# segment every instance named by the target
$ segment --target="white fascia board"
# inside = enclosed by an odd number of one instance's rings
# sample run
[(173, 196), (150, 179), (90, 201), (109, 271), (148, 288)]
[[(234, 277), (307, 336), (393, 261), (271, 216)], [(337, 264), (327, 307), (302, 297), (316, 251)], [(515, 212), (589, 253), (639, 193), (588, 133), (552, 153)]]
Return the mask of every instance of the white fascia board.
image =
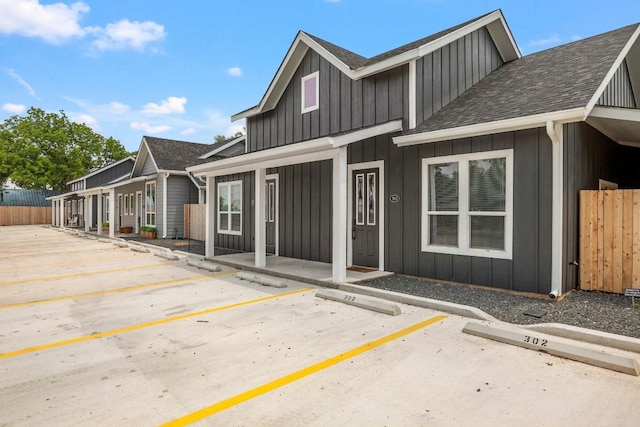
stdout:
[(537, 127), (545, 127), (547, 121), (553, 121), (561, 123), (566, 123), (580, 121), (584, 121), (584, 108), (577, 108), (568, 110), (502, 120), (428, 132), (403, 136), (394, 137), (393, 140), (396, 145), (400, 147), (456, 139), (471, 137), (482, 135), (527, 129)]
[(621, 108), (615, 107), (610, 107), (596, 106), (590, 111), (589, 117), (619, 120), (636, 122), (640, 122), (640, 110), (638, 109)]
[(325, 137), (305, 142), (297, 143), (261, 151), (254, 152), (247, 154), (226, 159), (214, 161), (199, 165), (188, 167), (187, 171), (199, 176), (217, 176), (223, 174), (217, 172), (221, 170), (228, 170), (275, 159), (283, 160), (283, 164), (287, 164), (287, 157), (314, 153), (329, 150), (333, 148), (329, 139)]
[(389, 122), (379, 125), (338, 136), (332, 137), (328, 137), (329, 141), (333, 147), (338, 148), (350, 144), (354, 142), (389, 133), (402, 131), (402, 120), (394, 120), (396, 121)]
[(206, 159), (214, 155), (231, 147), (241, 141), (247, 138), (243, 135), (219, 147), (199, 157), (199, 159)]
[(197, 188), (201, 189), (206, 187), (206, 182), (204, 183), (198, 183), (198, 182), (192, 173), (187, 173), (189, 178), (196, 187)]
[(159, 170), (158, 173), (163, 173), (173, 175), (181, 175), (185, 176), (189, 174), (188, 173), (186, 170), (169, 170), (161, 169), (163, 170)]
[(640, 24), (631, 36), (618, 56), (611, 67), (603, 80), (587, 105), (585, 109), (585, 118), (590, 115), (598, 100), (606, 88), (627, 55), (636, 42), (640, 33)]

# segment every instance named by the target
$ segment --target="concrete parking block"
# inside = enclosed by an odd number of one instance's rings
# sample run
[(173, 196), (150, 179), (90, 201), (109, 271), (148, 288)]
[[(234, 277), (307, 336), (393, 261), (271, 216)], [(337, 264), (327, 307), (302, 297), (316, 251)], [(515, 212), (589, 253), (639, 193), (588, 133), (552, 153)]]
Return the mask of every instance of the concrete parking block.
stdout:
[(217, 272), (221, 271), (221, 267), (217, 265), (210, 262), (199, 260), (194, 259), (190, 259), (186, 261), (188, 265), (196, 267), (200, 269), (204, 269), (213, 272)]
[(613, 354), (602, 349), (591, 348), (584, 344), (577, 342), (565, 341), (555, 336), (533, 332), (504, 325), (489, 323), (468, 322), (462, 332), (534, 350), (539, 351), (604, 368), (636, 376), (640, 376), (640, 365), (635, 357)]
[(248, 271), (239, 271), (236, 275), (237, 278), (248, 281), (261, 284), (265, 286), (268, 286), (276, 288), (286, 288), (287, 284), (281, 279), (260, 274)]
[(320, 289), (316, 292), (316, 296), (322, 298), (340, 302), (351, 305), (370, 310), (394, 316), (401, 314), (401, 308), (396, 304), (394, 304), (387, 301), (370, 298), (329, 289)]

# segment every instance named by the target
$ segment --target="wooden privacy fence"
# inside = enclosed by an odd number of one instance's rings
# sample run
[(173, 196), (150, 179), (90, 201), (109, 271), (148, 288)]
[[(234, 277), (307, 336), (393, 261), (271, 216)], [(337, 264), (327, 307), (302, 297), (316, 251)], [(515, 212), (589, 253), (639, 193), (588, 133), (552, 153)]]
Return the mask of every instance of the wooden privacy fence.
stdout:
[(48, 224), (52, 224), (52, 209), (50, 206), (46, 207), (36, 206), (0, 206), (0, 226), (25, 225)]
[(624, 293), (624, 288), (640, 288), (640, 190), (606, 190), (602, 191), (582, 190), (580, 194), (580, 244), (579, 277), (580, 288), (584, 290), (593, 290), (616, 293)]
[(206, 216), (206, 204), (184, 204), (184, 237), (188, 239), (198, 240), (205, 241), (206, 222), (205, 224)]

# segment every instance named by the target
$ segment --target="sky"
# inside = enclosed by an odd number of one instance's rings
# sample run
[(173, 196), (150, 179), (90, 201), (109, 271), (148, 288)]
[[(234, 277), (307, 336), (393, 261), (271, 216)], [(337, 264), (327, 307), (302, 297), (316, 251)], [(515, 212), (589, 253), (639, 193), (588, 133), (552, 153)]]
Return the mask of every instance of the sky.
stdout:
[(255, 0), (81, 0), (0, 0), (0, 122), (14, 115), (24, 115), (31, 105), (49, 112), (63, 111), (71, 120), (85, 124), (104, 136), (117, 138), (129, 151), (138, 150), (143, 135), (213, 144), (215, 135), (232, 136), (243, 130), (244, 120), (231, 122), (231, 116), (259, 103), (299, 30), (307, 32), (366, 57), (371, 57), (500, 8), (523, 55), (640, 22), (640, 0), (590, 0), (283, 0), (277, 1)]

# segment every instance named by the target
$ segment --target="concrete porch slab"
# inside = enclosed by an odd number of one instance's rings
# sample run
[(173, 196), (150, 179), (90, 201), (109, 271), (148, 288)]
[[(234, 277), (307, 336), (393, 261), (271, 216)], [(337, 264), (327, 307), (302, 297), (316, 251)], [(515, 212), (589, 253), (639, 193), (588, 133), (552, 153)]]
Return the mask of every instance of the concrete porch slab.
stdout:
[[(255, 253), (238, 253), (211, 257), (205, 259), (218, 263), (240, 269), (252, 271), (285, 279), (299, 281), (325, 287), (337, 288), (338, 284), (332, 281), (332, 265), (327, 263), (290, 258), (278, 256), (266, 256), (266, 268), (258, 268), (254, 266), (255, 258)], [(394, 273), (376, 270), (365, 272), (347, 270), (347, 283), (355, 283), (366, 280), (393, 275)]]

